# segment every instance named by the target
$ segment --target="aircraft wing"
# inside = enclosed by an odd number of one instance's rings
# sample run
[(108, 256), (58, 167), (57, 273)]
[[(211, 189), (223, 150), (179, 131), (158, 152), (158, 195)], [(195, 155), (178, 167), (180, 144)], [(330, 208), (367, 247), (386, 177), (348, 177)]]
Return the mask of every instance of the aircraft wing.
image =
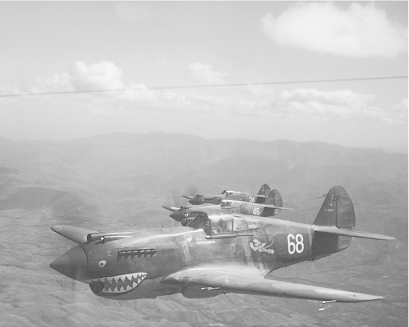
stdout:
[(77, 242), (75, 243), (81, 244), (87, 241), (87, 235), (91, 233), (98, 233), (97, 231), (73, 226), (63, 225), (55, 225), (51, 227), (53, 231), (67, 238), (72, 241)]
[(259, 272), (251, 268), (247, 269), (238, 267), (226, 269), (218, 269), (214, 267), (197, 267), (176, 272), (163, 278), (162, 283), (170, 284), (181, 287), (183, 291), (193, 288), (200, 292), (213, 292), (216, 290), (218, 294), (225, 293), (236, 293), (286, 297), (308, 299), (322, 301), (354, 302), (367, 301), (382, 299), (383, 297), (372, 295), (345, 291), (334, 289), (268, 279), (263, 278)]

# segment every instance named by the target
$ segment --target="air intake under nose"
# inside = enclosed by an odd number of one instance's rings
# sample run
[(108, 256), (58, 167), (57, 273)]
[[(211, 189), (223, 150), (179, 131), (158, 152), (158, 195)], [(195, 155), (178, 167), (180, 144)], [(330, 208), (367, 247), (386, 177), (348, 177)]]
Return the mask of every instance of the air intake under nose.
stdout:
[(170, 217), (177, 221), (179, 221), (183, 219), (184, 218), (181, 212), (180, 211), (177, 211), (173, 212), (171, 215), (170, 213)]
[(85, 252), (81, 246), (76, 246), (53, 261), (50, 265), (50, 267), (64, 275), (71, 278), (75, 280), (79, 280), (80, 281), (84, 279), (85, 274), (85, 270), (87, 263), (87, 257)]

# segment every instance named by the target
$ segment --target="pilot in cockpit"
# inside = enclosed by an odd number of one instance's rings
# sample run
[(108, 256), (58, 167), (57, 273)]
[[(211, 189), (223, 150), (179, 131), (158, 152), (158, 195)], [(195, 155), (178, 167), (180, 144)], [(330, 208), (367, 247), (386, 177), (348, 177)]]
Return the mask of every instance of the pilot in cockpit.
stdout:
[(230, 201), (225, 201), (227, 200), (223, 201), (222, 200), (221, 206), (222, 208), (226, 207), (230, 207), (232, 206), (232, 202)]

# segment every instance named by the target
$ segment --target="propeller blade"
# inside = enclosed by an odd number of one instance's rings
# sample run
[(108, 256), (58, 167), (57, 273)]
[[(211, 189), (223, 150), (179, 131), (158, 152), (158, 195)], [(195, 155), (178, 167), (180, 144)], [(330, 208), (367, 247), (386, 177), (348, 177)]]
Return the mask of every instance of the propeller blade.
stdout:
[(163, 205), (162, 206), (162, 207), (170, 211), (174, 212), (178, 210), (180, 209), (176, 207), (171, 207)]
[(196, 195), (198, 191), (198, 187), (195, 185), (191, 185), (187, 186), (187, 187), (184, 193), (185, 194), (187, 194), (189, 196), (194, 196)]

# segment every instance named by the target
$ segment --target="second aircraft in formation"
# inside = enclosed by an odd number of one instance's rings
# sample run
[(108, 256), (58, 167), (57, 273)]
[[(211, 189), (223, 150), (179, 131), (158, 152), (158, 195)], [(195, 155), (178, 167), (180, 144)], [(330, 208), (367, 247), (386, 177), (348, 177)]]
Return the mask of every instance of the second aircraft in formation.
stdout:
[(200, 214), (204, 213), (208, 215), (215, 214), (233, 214), (252, 215), (264, 217), (276, 216), (282, 210), (291, 210), (293, 209), (283, 207), (283, 202), (280, 194), (276, 189), (271, 190), (267, 184), (263, 184), (257, 194), (253, 194), (234, 191), (224, 191), (220, 194), (216, 195), (203, 195), (189, 196), (183, 195), (193, 206), (183, 206), (179, 207), (163, 206), (162, 207), (171, 211), (170, 217), (179, 222), (184, 226), (188, 225), (192, 221)]

